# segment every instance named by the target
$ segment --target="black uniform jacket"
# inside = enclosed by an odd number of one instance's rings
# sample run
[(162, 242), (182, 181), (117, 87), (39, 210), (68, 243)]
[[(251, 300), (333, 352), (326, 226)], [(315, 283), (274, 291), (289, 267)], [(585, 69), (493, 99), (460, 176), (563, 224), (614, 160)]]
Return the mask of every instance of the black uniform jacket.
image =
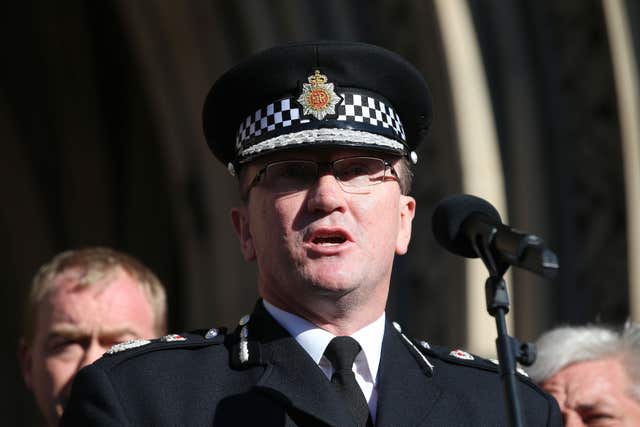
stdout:
[[(62, 422), (64, 426), (353, 426), (349, 411), (320, 369), (293, 337), (272, 318), (259, 301), (243, 333), (241, 325), (233, 334), (221, 333), (212, 338), (211, 333), (183, 334), (185, 341), (158, 341), (103, 357), (78, 373), (72, 388), (72, 394)], [(502, 386), (495, 364), (482, 359), (466, 360), (450, 356), (448, 350), (435, 350), (424, 343), (410, 341), (389, 322), (385, 329), (378, 379), (377, 426), (508, 426)], [(525, 377), (519, 375), (519, 391), (528, 427), (561, 425), (560, 413), (553, 398), (544, 393)]]

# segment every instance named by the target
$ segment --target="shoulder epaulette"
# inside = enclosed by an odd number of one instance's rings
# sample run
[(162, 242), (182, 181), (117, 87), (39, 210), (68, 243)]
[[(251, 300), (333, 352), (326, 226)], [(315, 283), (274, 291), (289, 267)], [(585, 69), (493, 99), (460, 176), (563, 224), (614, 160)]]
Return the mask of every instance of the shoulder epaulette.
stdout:
[[(449, 363), (477, 368), (494, 372), (499, 372), (499, 361), (495, 359), (487, 359), (473, 354), (460, 349), (451, 349), (446, 347), (431, 345), (425, 341), (413, 340), (417, 347), (425, 354), (443, 361)], [(528, 374), (518, 366), (517, 371), (520, 377), (528, 379)]]
[(179, 348), (185, 348), (200, 347), (220, 344), (224, 342), (226, 332), (226, 328), (213, 328), (206, 330), (199, 330), (178, 334), (170, 334), (157, 338), (149, 340), (143, 339), (130, 340), (112, 346), (103, 356), (113, 356), (122, 354), (128, 357), (142, 353)]

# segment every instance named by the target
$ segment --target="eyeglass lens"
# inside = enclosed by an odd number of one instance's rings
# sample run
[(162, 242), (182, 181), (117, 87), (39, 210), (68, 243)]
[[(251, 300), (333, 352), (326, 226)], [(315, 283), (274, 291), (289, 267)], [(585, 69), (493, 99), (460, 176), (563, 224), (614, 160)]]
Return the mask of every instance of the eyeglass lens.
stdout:
[(320, 163), (304, 160), (289, 160), (272, 163), (266, 166), (262, 183), (273, 191), (281, 193), (300, 191), (307, 189), (313, 185), (318, 178), (320, 165), (329, 165), (335, 177), (343, 188), (356, 189), (377, 184), (384, 180), (386, 167), (383, 159), (366, 157), (355, 157), (336, 160), (329, 163)]

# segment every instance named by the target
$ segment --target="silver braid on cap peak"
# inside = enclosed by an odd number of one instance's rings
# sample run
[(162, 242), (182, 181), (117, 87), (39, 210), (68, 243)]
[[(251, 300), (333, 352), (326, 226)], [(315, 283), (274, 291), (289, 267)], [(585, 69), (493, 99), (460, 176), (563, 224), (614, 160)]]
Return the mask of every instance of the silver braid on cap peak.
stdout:
[(318, 129), (313, 129), (277, 136), (249, 147), (237, 153), (242, 158), (254, 155), (261, 152), (283, 147), (299, 144), (308, 144), (330, 142), (341, 142), (346, 141), (368, 146), (390, 148), (399, 152), (403, 152), (407, 149), (402, 143), (387, 137), (363, 131), (344, 129), (334, 129), (322, 128)]

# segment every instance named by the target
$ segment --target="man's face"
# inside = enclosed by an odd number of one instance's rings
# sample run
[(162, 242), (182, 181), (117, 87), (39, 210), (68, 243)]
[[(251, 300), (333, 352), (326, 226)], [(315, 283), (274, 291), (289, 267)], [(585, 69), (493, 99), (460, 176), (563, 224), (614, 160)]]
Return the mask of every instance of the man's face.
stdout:
[(629, 395), (631, 385), (620, 358), (612, 358), (575, 363), (563, 369), (541, 384), (542, 388), (554, 396), (558, 402), (563, 415), (566, 427), (587, 426), (591, 427), (640, 426), (640, 403)]
[(57, 425), (70, 392), (71, 382), (78, 370), (96, 360), (113, 345), (126, 340), (138, 338), (150, 338), (155, 336), (154, 319), (151, 307), (143, 291), (126, 272), (118, 268), (92, 284), (82, 287), (77, 286), (81, 273), (76, 269), (66, 270), (54, 278), (54, 286), (39, 304), (36, 317), (35, 334), (32, 344), (22, 343), (20, 353), (23, 376), (28, 387), (34, 394), (38, 405), (44, 415), (48, 425)]
[[(332, 175), (325, 170), (308, 190), (289, 194), (276, 194), (264, 185), (259, 184), (252, 189), (246, 206), (232, 211), (232, 217), (246, 260), (258, 260), (260, 294), (271, 302), (299, 314), (299, 307), (317, 301), (318, 297), (339, 298), (349, 294), (353, 302), (362, 302), (375, 297), (383, 306), (386, 299), (394, 254), (405, 254), (410, 239), (411, 223), (415, 208), (415, 199), (401, 194), (397, 181), (392, 178), (355, 192), (344, 190)], [(249, 182), (266, 162), (289, 159), (301, 159), (322, 162), (353, 156), (379, 156), (369, 151), (342, 150), (305, 150), (289, 151), (271, 156), (267, 159), (247, 166), (245, 183)]]

